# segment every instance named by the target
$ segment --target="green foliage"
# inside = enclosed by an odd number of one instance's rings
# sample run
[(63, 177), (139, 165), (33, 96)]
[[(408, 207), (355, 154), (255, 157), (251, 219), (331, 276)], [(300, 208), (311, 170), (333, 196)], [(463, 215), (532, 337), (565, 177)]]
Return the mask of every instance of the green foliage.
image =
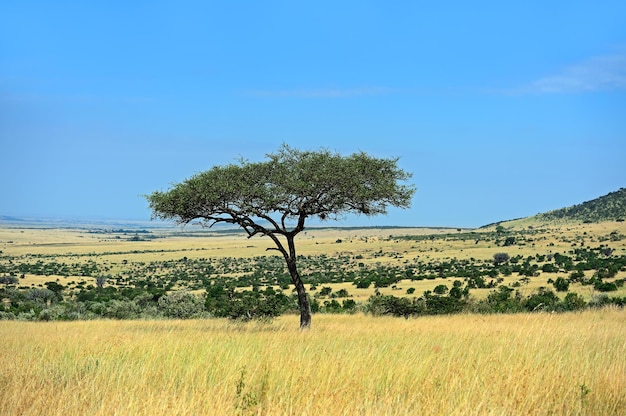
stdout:
[(426, 309), (425, 314), (433, 315), (458, 313), (462, 311), (466, 305), (465, 299), (452, 296), (444, 296), (432, 295), (425, 293), (423, 298), (424, 298)]
[(623, 220), (626, 209), (626, 187), (593, 200), (569, 207), (560, 209), (537, 215), (537, 218), (542, 221), (561, 220), (573, 220), (585, 222), (593, 222)]
[[(254, 223), (254, 218), (269, 219), (269, 214), (277, 212), (296, 220), (304, 217), (317, 216), (321, 219), (337, 218), (341, 214), (352, 212), (368, 215), (385, 214), (388, 205), (404, 208), (409, 206), (414, 190), (413, 186), (400, 184), (412, 176), (397, 167), (397, 159), (378, 159), (361, 152), (345, 157), (326, 150), (312, 151), (300, 151), (284, 145), (275, 153), (267, 155), (267, 161), (254, 163), (242, 160), (238, 165), (217, 166), (196, 175), (166, 192), (157, 191), (147, 197), (154, 215), (159, 218), (186, 223), (199, 218), (210, 223), (225, 222), (239, 225), (251, 233), (262, 232), (259, 225)], [(271, 222), (276, 225), (282, 222)]]
[(543, 288), (539, 288), (539, 290), (531, 295), (523, 301), (523, 305), (526, 310), (532, 312), (541, 310), (546, 311), (552, 311), (557, 310), (557, 306), (559, 305), (560, 301), (557, 295), (552, 291), (548, 289)]
[(14, 285), (19, 283), (19, 279), (17, 277), (13, 276), (0, 276), (0, 284), (10, 285)]
[(366, 306), (365, 310), (369, 313), (375, 316), (385, 315), (402, 316), (406, 318), (412, 315), (416, 315), (421, 311), (425, 311), (425, 304), (418, 302), (416, 298), (411, 299), (403, 297), (397, 297), (390, 295), (379, 295), (370, 297)]
[(594, 284), (594, 289), (599, 291), (601, 292), (605, 292), (616, 291), (617, 289), (617, 284), (614, 282), (605, 282), (601, 280), (597, 280)]
[(135, 302), (131, 300), (122, 300), (114, 299), (102, 304), (103, 309), (98, 308), (99, 305), (92, 305), (103, 317), (117, 319), (136, 319), (141, 316), (142, 308)]
[(515, 237), (511, 236), (510, 236), (506, 238), (503, 245), (506, 247), (506, 246), (510, 246), (514, 245), (516, 241)]
[(564, 277), (559, 277), (554, 281), (553, 285), (555, 289), (559, 292), (567, 292), (569, 289), (569, 284), (570, 284), (568, 280), (563, 278)]
[(507, 253), (500, 252), (493, 255), (494, 263), (494, 264), (498, 265), (506, 262), (509, 261), (510, 257)]
[(448, 292), (448, 288), (446, 285), (442, 284), (438, 285), (433, 289), (434, 294), (442, 295)]
[(225, 288), (220, 285), (215, 285), (207, 288), (207, 294), (205, 305), (206, 310), (213, 316), (247, 320), (251, 319), (270, 318), (278, 316), (289, 310), (294, 310), (296, 305), (294, 300), (286, 295), (281, 291), (277, 291), (270, 287), (263, 291), (235, 291), (234, 288)]
[[(450, 296), (443, 296), (425, 292), (423, 296), (419, 298), (396, 297), (391, 295), (379, 295), (371, 296), (365, 306), (365, 311), (375, 316), (384, 315), (401, 316), (407, 318), (411, 316), (449, 314), (461, 312), (467, 305), (464, 295), (460, 297)], [(452, 289), (458, 289), (457, 286)]]
[(580, 310), (586, 307), (586, 303), (583, 298), (579, 295), (575, 293), (568, 293), (562, 302), (563, 310), (570, 311)]
[(523, 308), (521, 296), (517, 292), (514, 297), (513, 294), (514, 290), (506, 286), (502, 285), (497, 290), (490, 292), (486, 300), (486, 304), (488, 305), (488, 310), (497, 313), (508, 313), (521, 312)]
[(331, 294), (332, 290), (332, 288), (327, 286), (323, 287), (322, 288), (319, 292), (318, 292), (320, 296), (327, 296)]
[(166, 317), (178, 319), (185, 319), (201, 317), (204, 311), (204, 305), (205, 301), (203, 297), (195, 295), (186, 291), (178, 291), (176, 292), (172, 292), (160, 297), (158, 300), (158, 307)]

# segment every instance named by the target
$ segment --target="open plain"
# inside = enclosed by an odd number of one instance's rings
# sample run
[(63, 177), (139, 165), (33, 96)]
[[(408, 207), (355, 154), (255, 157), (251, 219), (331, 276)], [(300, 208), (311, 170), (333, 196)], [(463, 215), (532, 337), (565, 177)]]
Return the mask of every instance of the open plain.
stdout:
[[(623, 415), (626, 409), (626, 315), (624, 308), (610, 306), (565, 313), (463, 314), (409, 318), (376, 317), (357, 310), (350, 314), (314, 313), (312, 330), (298, 331), (296, 315), (288, 314), (269, 320), (240, 321), (221, 318), (51, 321), (47, 322), (0, 321), (0, 332), (7, 357), (0, 365), (0, 415), (219, 415), (224, 414), (257, 415), (519, 415)], [(356, 269), (409, 268), (417, 264), (440, 265), (456, 259), (488, 264), (499, 251), (544, 265), (538, 258), (559, 253), (573, 257), (576, 249), (610, 248), (613, 257), (625, 255), (624, 222), (606, 222), (597, 224), (505, 224), (478, 230), (401, 228), (371, 229), (310, 229), (298, 240), (300, 256), (311, 259), (340, 259)], [(37, 289), (52, 281), (64, 285), (66, 298), (94, 283), (95, 277), (76, 274), (82, 264), (93, 264), (99, 272), (126, 277), (106, 284), (128, 286), (133, 266), (195, 259), (241, 261), (275, 255), (267, 238), (246, 239), (242, 232), (187, 229), (116, 230), (93, 227), (67, 229), (7, 226), (0, 229), (1, 264), (68, 264), (64, 274), (27, 273), (19, 276), (15, 290)], [(394, 285), (359, 289), (350, 281), (318, 284), (309, 294), (323, 302), (332, 298), (318, 295), (325, 285), (360, 304), (377, 293), (402, 297), (419, 296), (441, 284), (451, 285), (462, 277), (431, 276), (421, 279), (400, 279)], [(540, 269), (526, 279), (516, 273), (502, 277), (500, 284), (516, 285), (521, 294), (530, 294), (560, 276), (568, 277), (569, 271), (544, 272)], [(571, 283), (569, 290), (589, 301), (600, 294), (591, 284)], [(470, 299), (485, 299), (494, 287), (471, 289)], [(233, 267), (227, 274), (234, 280), (251, 272)], [(190, 280), (170, 288), (200, 291)], [(620, 270), (606, 282), (623, 281), (626, 272)], [(622, 285), (610, 296), (625, 296)], [(515, 237), (515, 242), (505, 246), (507, 237)], [(591, 279), (593, 271), (584, 272)]]

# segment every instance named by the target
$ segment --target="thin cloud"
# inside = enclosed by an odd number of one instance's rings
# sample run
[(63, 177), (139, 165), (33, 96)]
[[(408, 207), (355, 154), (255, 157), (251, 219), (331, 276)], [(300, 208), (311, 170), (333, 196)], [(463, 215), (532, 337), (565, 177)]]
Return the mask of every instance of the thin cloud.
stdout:
[(595, 92), (600, 91), (605, 91), (626, 90), (626, 51), (619, 54), (595, 57), (566, 68), (559, 73), (554, 75), (543, 77), (516, 91), (524, 93), (554, 94)]
[(369, 88), (355, 88), (349, 89), (333, 88), (311, 89), (296, 89), (274, 90), (255, 90), (247, 91), (248, 96), (249, 95), (260, 97), (309, 98), (348, 98), (362, 96), (368, 96), (388, 94), (394, 91), (393, 89), (382, 87), (371, 87)]

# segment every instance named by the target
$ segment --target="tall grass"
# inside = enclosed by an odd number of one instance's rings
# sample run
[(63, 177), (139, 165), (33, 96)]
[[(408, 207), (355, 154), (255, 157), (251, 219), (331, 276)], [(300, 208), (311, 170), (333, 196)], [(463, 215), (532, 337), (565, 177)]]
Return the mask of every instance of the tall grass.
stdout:
[(465, 315), (411, 319), (377, 318), (359, 315), (316, 315), (313, 330), (306, 332), (297, 331), (297, 317), (286, 316), (269, 323), (237, 323), (224, 320), (52, 322), (48, 323), (0, 322), (4, 356), (0, 364), (0, 415), (249, 415), (389, 415), (422, 414), (445, 415), (544, 415), (548, 414), (621, 415), (626, 413), (626, 311), (614, 309), (569, 314)]

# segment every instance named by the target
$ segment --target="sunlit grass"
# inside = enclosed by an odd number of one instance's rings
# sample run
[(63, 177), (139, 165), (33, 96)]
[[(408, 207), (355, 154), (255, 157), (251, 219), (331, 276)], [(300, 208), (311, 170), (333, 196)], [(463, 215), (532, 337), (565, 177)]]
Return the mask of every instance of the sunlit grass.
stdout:
[(5, 358), (0, 365), (0, 415), (186, 415), (215, 414), (318, 415), (453, 414), (464, 415), (503, 414), (507, 415), (554, 414), (621, 415), (626, 411), (626, 311), (610, 309), (563, 314), (467, 315), (409, 319), (381, 318), (359, 315), (315, 315), (311, 331), (299, 332), (295, 316), (284, 316), (272, 322), (237, 323), (224, 320), (165, 321), (106, 321), (38, 323), (0, 322)]

